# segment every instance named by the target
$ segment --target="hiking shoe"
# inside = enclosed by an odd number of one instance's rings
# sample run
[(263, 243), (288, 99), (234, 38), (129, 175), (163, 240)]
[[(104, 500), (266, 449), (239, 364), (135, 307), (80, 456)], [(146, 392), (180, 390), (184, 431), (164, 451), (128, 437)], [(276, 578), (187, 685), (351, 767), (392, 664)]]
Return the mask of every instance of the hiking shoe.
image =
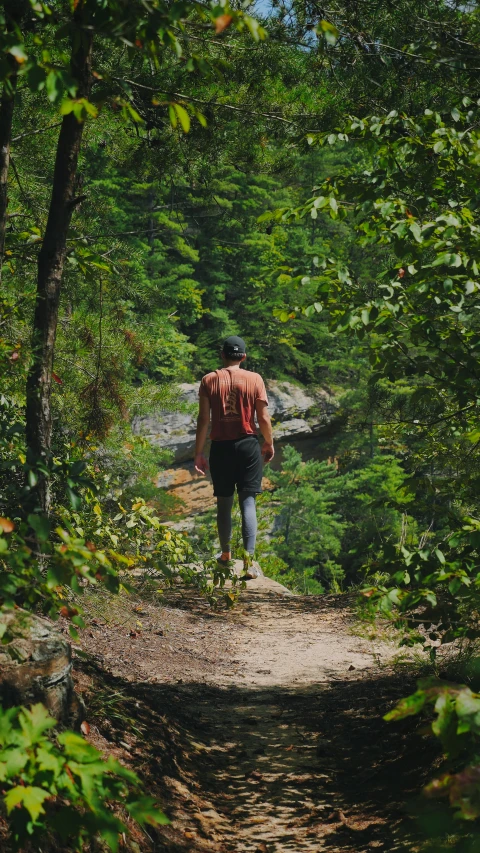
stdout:
[(226, 568), (230, 568), (234, 566), (234, 560), (230, 559), (231, 560), (226, 560), (222, 559), (221, 554), (216, 557), (216, 561), (221, 567)]
[(240, 579), (246, 580), (250, 579), (254, 579), (265, 576), (259, 565), (257, 561), (253, 560), (249, 560), (247, 565), (244, 562), (244, 572)]

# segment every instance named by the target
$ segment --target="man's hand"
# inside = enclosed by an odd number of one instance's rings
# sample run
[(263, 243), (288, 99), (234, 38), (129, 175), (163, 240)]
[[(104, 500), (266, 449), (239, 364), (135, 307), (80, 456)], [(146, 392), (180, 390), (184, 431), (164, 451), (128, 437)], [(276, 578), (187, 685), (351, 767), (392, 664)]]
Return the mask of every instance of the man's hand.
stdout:
[(208, 461), (203, 453), (198, 453), (195, 457), (194, 463), (195, 469), (200, 475), (205, 475), (208, 469)]
[(264, 442), (261, 452), (263, 457), (264, 463), (270, 462), (274, 457), (275, 453), (273, 443)]
[(256, 404), (256, 413), (261, 433), (264, 439), (264, 443), (261, 450), (264, 462), (267, 463), (271, 461), (274, 457), (274, 453), (273, 438), (271, 420), (267, 410), (268, 403), (266, 401), (257, 399)]

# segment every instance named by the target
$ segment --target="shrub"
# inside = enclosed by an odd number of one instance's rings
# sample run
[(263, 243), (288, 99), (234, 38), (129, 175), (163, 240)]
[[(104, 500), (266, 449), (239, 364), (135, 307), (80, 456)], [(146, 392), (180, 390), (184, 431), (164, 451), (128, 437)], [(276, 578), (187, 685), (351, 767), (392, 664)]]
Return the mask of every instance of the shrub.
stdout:
[(46, 734), (57, 724), (42, 704), (36, 704), (29, 709), (15, 707), (8, 710), (0, 709), (0, 781), (2, 785), (3, 807), (7, 816), (15, 851), (19, 850), (28, 839), (38, 842), (47, 834), (51, 834), (81, 850), (85, 840), (99, 836), (113, 852), (118, 849), (119, 835), (127, 831), (126, 819), (120, 816), (121, 811), (141, 825), (150, 824), (154, 826), (167, 823), (169, 819), (156, 807), (152, 798), (139, 795), (139, 779), (135, 774), (110, 757), (105, 760), (96, 748), (79, 735), (71, 731), (62, 732), (54, 739)]

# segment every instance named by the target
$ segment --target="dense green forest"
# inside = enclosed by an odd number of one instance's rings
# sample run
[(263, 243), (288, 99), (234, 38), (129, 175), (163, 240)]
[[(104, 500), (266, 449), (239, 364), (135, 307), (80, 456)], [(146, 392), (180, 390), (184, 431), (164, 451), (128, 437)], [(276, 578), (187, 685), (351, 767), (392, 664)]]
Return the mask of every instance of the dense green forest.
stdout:
[[(269, 472), (272, 489), (259, 503), (264, 531), (259, 552), (267, 573), (301, 592), (360, 590), (368, 604), (395, 622), (406, 644), (444, 643), (477, 639), (480, 537), (478, 392), (479, 304), (479, 171), (478, 74), (480, 23), (478, 4), (434, 0), (319, 4), (276, 0), (268, 8), (222, 3), (96, 0), (37, 2), (4, 0), (1, 13), (0, 220), (0, 598), (4, 614), (16, 607), (71, 619), (72, 635), (82, 623), (79, 600), (87, 584), (104, 583), (113, 594), (138, 563), (162, 572), (169, 583), (177, 573), (215, 604), (232, 604), (213, 559), (215, 542), (210, 518), (200, 520), (195, 541), (161, 525), (172, 507), (151, 481), (172, 458), (131, 431), (134, 416), (181, 407), (178, 387), (217, 367), (219, 344), (229, 334), (242, 334), (248, 345), (248, 367), (269, 377), (327, 389), (340, 401), (338, 424), (322, 454), (325, 461), (303, 459), (292, 447), (285, 450), (281, 469)], [(0, 769), (15, 844), (51, 826), (68, 837), (65, 825), (41, 806), (54, 786), (79, 818), (72, 831), (79, 844), (97, 830), (113, 850), (123, 825), (97, 802), (125, 798), (133, 820), (154, 824), (164, 819), (148, 799), (138, 799), (137, 780), (117, 766), (99, 767), (90, 787), (74, 783), (61, 769), (73, 744), (51, 745), (43, 735), (51, 723), (39, 710), (37, 723), (7, 713), (2, 748), (32, 747), (51, 751), (51, 778), (45, 781), (34, 761)], [(436, 701), (436, 731), (449, 755), (461, 754), (455, 736), (471, 737), (469, 762), (474, 766), (480, 698), (472, 695), (470, 717), (455, 705), (455, 688), (425, 688), (397, 714), (411, 714)], [(444, 784), (464, 818), (478, 817), (478, 791), (465, 790), (454, 764)], [(192, 571), (201, 549), (202, 568)], [(21, 788), (38, 792), (28, 800)]]

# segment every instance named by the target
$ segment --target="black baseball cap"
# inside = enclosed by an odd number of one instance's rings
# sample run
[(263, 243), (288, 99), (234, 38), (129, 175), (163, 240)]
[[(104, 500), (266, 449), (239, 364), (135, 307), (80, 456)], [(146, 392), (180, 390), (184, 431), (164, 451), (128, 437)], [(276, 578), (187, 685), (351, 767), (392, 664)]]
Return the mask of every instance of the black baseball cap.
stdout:
[(223, 348), (223, 353), (228, 357), (235, 358), (240, 357), (246, 354), (246, 346), (244, 340), (237, 336), (230, 336), (224, 341)]

